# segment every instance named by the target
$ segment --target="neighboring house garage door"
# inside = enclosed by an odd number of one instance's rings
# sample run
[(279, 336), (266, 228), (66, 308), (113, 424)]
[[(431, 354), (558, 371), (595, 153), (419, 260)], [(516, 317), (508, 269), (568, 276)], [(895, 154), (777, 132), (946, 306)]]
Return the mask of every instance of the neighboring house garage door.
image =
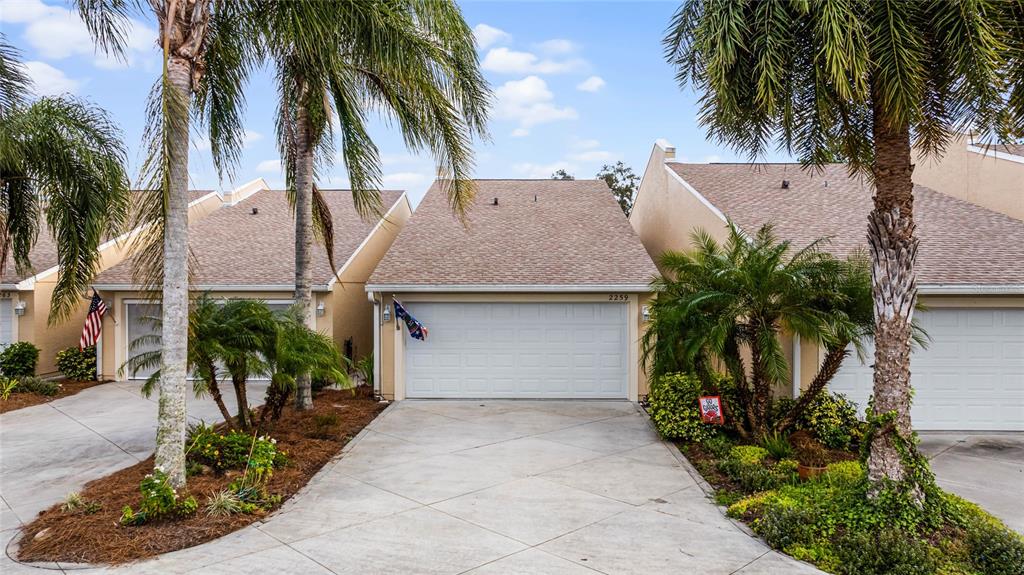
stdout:
[(626, 398), (628, 386), (627, 321), (626, 304), (609, 303), (409, 303), (406, 308), (429, 329), (427, 341), (413, 340), (406, 335), (406, 396), (417, 398)]
[[(937, 309), (916, 313), (917, 320), (932, 338), (927, 349), (914, 351), (911, 368), (914, 393), (912, 416), (914, 428), (921, 430), (1024, 430), (1024, 309)], [(830, 385), (831, 390), (845, 394), (863, 410), (872, 391), (873, 349), (869, 349), (866, 365), (851, 356)]]

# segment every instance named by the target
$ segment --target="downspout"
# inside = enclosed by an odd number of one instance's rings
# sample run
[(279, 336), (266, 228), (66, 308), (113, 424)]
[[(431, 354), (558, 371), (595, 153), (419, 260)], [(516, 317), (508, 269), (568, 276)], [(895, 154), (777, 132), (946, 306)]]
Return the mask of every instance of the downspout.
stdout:
[(381, 400), (380, 388), (381, 390), (380, 371), (381, 360), (380, 353), (381, 346), (380, 337), (381, 326), (380, 309), (380, 302), (377, 298), (375, 292), (368, 292), (368, 298), (373, 304), (373, 391), (375, 399)]
[(794, 334), (792, 346), (792, 365), (791, 369), (792, 375), (792, 396), (794, 400), (799, 397), (801, 393), (801, 339), (798, 334)]

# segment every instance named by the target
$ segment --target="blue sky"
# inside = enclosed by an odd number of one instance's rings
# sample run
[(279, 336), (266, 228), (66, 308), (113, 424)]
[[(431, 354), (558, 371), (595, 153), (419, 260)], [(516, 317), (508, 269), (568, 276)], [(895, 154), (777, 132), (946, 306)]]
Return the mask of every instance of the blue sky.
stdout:
[[(546, 177), (560, 167), (579, 177), (592, 177), (603, 164), (622, 160), (641, 174), (653, 142), (662, 137), (676, 145), (679, 156), (693, 162), (737, 160), (731, 151), (708, 142), (696, 122), (696, 95), (680, 90), (662, 56), (660, 40), (677, 2), (462, 2), (465, 19), (476, 31), (483, 70), (496, 95), (490, 125), (491, 141), (477, 143), (477, 177)], [(138, 163), (145, 99), (158, 71), (155, 25), (140, 14), (132, 32), (127, 65), (96, 54), (85, 30), (65, 2), (50, 0), (0, 0), (0, 29), (22, 52), (40, 94), (72, 93), (105, 107), (122, 126), (133, 165)], [(218, 182), (202, 138), (196, 136), (190, 168), (194, 188), (226, 189), (261, 175), (274, 186), (283, 185), (274, 138), (275, 90), (266, 69), (255, 76), (248, 90), (247, 125), (249, 137), (234, 181)], [(372, 132), (381, 150), (386, 187), (406, 190), (416, 202), (428, 187), (435, 171), (429, 156), (410, 156), (396, 131), (377, 121)], [(324, 185), (345, 186), (341, 165), (324, 178)]]

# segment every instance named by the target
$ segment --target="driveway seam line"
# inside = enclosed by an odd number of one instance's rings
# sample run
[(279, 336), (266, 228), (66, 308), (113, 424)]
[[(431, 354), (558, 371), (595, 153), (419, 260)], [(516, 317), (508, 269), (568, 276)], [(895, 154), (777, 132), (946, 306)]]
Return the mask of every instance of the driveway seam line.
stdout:
[(113, 441), (76, 418), (54, 406), (54, 409), (104, 440), (112, 445), (133, 459), (137, 462), (143, 461)]

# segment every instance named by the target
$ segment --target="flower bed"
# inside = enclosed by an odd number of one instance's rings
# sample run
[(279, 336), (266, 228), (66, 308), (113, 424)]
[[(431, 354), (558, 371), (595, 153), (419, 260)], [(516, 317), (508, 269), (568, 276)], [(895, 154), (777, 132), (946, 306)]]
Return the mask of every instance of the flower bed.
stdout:
[(174, 493), (154, 469), (152, 458), (87, 484), (82, 491), (42, 512), (36, 520), (24, 527), (18, 557), (22, 561), (47, 561), (119, 564), (189, 547), (226, 535), (262, 518), (294, 494), (384, 408), (363, 389), (354, 395), (350, 391), (326, 390), (317, 395), (313, 410), (298, 412), (286, 406), (280, 419), (272, 423), (264, 439), (205, 428), (193, 430), (189, 461), (188, 493)]

